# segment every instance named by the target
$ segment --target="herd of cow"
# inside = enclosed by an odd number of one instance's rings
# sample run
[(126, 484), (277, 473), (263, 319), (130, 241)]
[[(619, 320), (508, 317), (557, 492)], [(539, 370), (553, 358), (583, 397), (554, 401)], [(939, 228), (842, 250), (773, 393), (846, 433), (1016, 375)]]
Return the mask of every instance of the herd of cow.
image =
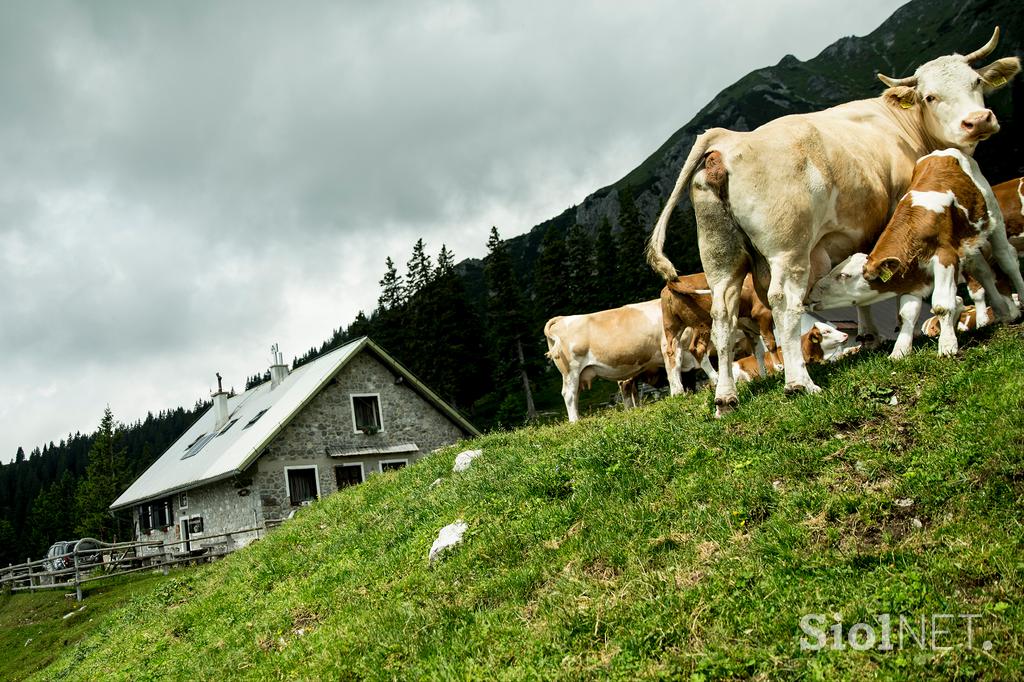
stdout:
[[(891, 357), (898, 360), (910, 351), (924, 296), (930, 296), (932, 314), (922, 331), (938, 338), (939, 354), (957, 353), (957, 330), (1019, 318), (1024, 295), (1019, 256), (1024, 247), (1024, 177), (991, 187), (972, 156), (977, 144), (1000, 130), (994, 113), (985, 107), (984, 95), (1003, 87), (1021, 70), (1018, 57), (1003, 58), (977, 69), (970, 65), (993, 52), (1000, 35), (997, 27), (988, 43), (974, 53), (939, 57), (920, 66), (913, 76), (900, 79), (878, 76), (888, 87), (880, 97), (843, 104), (821, 112), (781, 117), (747, 133), (712, 128), (697, 138), (650, 238), (647, 260), (667, 281), (659, 299), (590, 314), (555, 317), (545, 324), (548, 355), (563, 376), (562, 393), (570, 421), (578, 420), (578, 392), (596, 377), (619, 381), (626, 406), (636, 405), (636, 381), (665, 371), (673, 394), (684, 391), (682, 372), (702, 368), (715, 386), (716, 415), (737, 406), (736, 383), (782, 369), (788, 391), (818, 392), (805, 367), (860, 348), (842, 348), (848, 336), (821, 321), (801, 335), (805, 311), (857, 306), (859, 340), (869, 348), (880, 341), (869, 306), (897, 296), (900, 328)], [(694, 209), (703, 273), (679, 276), (663, 253), (668, 218), (688, 185)], [(963, 281), (975, 306), (965, 308), (956, 291)], [(717, 371), (709, 358), (717, 353)]]

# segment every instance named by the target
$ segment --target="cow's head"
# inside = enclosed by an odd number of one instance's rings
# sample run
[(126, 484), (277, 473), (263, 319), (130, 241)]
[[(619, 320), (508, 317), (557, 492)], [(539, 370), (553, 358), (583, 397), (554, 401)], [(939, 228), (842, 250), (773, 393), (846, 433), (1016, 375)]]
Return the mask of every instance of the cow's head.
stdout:
[(874, 291), (865, 275), (865, 265), (868, 259), (868, 253), (855, 253), (839, 264), (814, 284), (807, 297), (808, 306), (813, 310), (824, 310), (846, 306), (869, 305), (882, 295), (878, 292)]
[(978, 50), (967, 55), (956, 54), (937, 58), (920, 66), (912, 77), (895, 79), (878, 73), (878, 78), (890, 88), (882, 95), (893, 105), (907, 109), (918, 109), (926, 132), (932, 138), (936, 148), (955, 147), (971, 155), (979, 142), (999, 131), (999, 124), (994, 113), (984, 105), (984, 96), (1006, 85), (1021, 70), (1019, 58), (1015, 57), (999, 59), (986, 66), (976, 69), (971, 66), (972, 62), (985, 58), (994, 50), (999, 38), (998, 26), (988, 43)]

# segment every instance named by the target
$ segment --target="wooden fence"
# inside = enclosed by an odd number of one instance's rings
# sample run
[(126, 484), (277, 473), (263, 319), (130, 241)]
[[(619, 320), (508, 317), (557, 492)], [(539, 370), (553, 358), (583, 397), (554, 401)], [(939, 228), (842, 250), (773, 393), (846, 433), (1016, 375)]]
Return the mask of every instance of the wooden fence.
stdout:
[(97, 580), (147, 570), (162, 570), (166, 576), (170, 566), (211, 561), (224, 556), (256, 539), (265, 536), (266, 532), (280, 524), (267, 522), (264, 526), (170, 542), (160, 541), (145, 541), (114, 543), (105, 543), (88, 537), (76, 543), (72, 551), (62, 555), (0, 568), (0, 592), (8, 589), (13, 592), (52, 589), (74, 589), (78, 602), (83, 599), (82, 585)]

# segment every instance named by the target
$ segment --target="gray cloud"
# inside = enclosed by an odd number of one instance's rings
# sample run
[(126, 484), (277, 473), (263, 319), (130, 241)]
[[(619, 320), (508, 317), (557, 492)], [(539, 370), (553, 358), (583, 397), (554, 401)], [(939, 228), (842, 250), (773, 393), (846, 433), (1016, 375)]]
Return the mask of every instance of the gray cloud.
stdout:
[(299, 354), (374, 302), (385, 255), (404, 263), (413, 240), (423, 235), (434, 252), (446, 241), (458, 257), (481, 256), (491, 223), (508, 236), (520, 233), (630, 171), (717, 92), (749, 71), (792, 53), (805, 60), (842, 35), (870, 32), (900, 4), (890, 0), (826, 7), (810, 0), (780, 3), (736, 2), (714, 7), (658, 0), (644, 3), (587, 2), (191, 3), (5, 3), (0, 9), (0, 277), (0, 390), (0, 459), (78, 429), (91, 430), (107, 402), (123, 420), (201, 398), (218, 370), (238, 386), (263, 364), (269, 343), (280, 340), (288, 356)]

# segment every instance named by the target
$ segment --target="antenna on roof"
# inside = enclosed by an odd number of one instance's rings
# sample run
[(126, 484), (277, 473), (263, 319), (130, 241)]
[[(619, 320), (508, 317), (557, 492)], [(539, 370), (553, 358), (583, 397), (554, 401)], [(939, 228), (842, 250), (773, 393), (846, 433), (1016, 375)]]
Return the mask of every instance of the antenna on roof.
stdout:
[(218, 391), (216, 392), (220, 393), (223, 392), (222, 383), (222, 377), (219, 372), (216, 375), (218, 386)]

